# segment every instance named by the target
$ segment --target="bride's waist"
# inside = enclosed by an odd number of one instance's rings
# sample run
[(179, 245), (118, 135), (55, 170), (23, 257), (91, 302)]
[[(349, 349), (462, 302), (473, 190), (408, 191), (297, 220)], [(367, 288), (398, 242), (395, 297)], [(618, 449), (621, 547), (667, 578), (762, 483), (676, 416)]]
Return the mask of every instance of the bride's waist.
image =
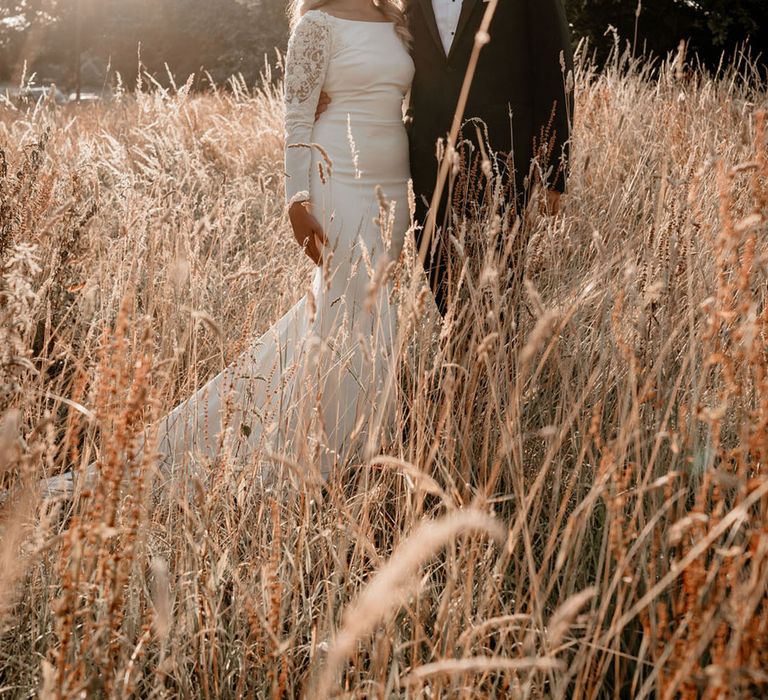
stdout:
[(315, 125), (315, 130), (320, 129), (343, 129), (345, 135), (350, 128), (354, 134), (355, 131), (366, 132), (375, 129), (401, 130), (405, 128), (402, 114), (399, 110), (390, 114), (371, 113), (364, 110), (336, 109), (329, 107), (327, 111), (320, 116)]
[(335, 165), (337, 170), (344, 165), (348, 165), (386, 171), (393, 167), (399, 172), (401, 166), (408, 162), (408, 142), (407, 133), (402, 122), (391, 122), (356, 124), (349, 124), (330, 120), (316, 123), (311, 140), (319, 145)]

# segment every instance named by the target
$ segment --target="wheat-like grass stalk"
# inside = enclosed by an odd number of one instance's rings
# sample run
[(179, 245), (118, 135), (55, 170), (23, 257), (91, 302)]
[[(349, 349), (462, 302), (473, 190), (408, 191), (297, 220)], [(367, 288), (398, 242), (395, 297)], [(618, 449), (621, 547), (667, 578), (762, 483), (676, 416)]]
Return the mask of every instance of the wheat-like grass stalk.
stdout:
[(451, 514), (438, 521), (424, 523), (413, 532), (393, 553), (390, 561), (379, 570), (357, 599), (345, 612), (342, 627), (329, 645), (327, 655), (312, 693), (315, 697), (324, 698), (329, 696), (339, 667), (351, 654), (355, 643), (374, 628), (390, 610), (401, 604), (418, 569), (442, 547), (461, 533), (481, 531), (503, 544), (506, 533), (502, 524), (477, 509), (465, 509)]

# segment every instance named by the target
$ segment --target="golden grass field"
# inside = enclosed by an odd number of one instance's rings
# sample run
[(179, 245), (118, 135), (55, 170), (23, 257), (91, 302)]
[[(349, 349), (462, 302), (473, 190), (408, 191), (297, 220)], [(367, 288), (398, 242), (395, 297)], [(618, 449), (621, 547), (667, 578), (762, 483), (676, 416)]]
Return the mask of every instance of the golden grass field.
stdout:
[[(305, 292), (311, 269), (288, 229), (282, 194), (282, 117), (279, 85), (190, 95), (184, 87), (166, 92), (150, 84), (111, 103), (22, 112), (0, 107), (0, 484), (11, 493), (0, 514), (0, 697), (264, 697), (759, 698), (768, 695), (768, 175), (765, 87), (750, 87), (748, 65), (732, 66), (715, 79), (670, 60), (655, 66), (618, 56), (601, 72), (579, 57), (570, 190), (561, 216), (529, 220), (520, 327), (498, 321), (505, 297), (489, 241), (499, 232), (510, 240), (524, 231), (499, 220), (469, 222), (457, 235), (456, 256), (464, 271), (459, 311), (442, 327), (408, 248), (396, 276), (405, 348), (396, 388), (400, 416), (409, 427), (367, 463), (342, 465), (324, 487), (297, 479), (271, 495), (254, 490), (248, 475), (226, 472), (187, 503), (152, 491), (152, 456), (135, 465), (134, 438), (151, 418), (162, 415), (219, 371)], [(98, 459), (100, 479), (69, 501), (40, 501), (37, 481)]]

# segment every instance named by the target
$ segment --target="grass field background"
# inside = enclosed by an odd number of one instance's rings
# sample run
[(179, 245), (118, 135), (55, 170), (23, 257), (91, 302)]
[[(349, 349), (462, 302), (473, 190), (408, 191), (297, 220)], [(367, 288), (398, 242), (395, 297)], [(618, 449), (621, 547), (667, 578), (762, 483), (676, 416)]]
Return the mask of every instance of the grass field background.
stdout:
[[(561, 216), (533, 218), (524, 232), (505, 219), (470, 222), (457, 234), (456, 258), (464, 267), (461, 310), (442, 327), (408, 245), (395, 277), (405, 345), (397, 386), (401, 420), (410, 424), (377, 458), (338, 469), (323, 489), (310, 480), (260, 495), (247, 474), (226, 471), (187, 503), (153, 492), (151, 459), (134, 465), (134, 437), (152, 418), (162, 415), (229, 363), (306, 291), (312, 266), (298, 250), (284, 216), (280, 87), (270, 83), (197, 94), (145, 84), (107, 104), (0, 111), (0, 483), (11, 492), (0, 520), (0, 694), (4, 697), (288, 697), (339, 694), (346, 697), (747, 698), (768, 693), (768, 375), (766, 94), (744, 62), (713, 77), (688, 68), (678, 55), (659, 65), (616, 55), (603, 71), (578, 57), (570, 187)], [(498, 233), (526, 241), (520, 327), (500, 322), (505, 268), (491, 253)], [(37, 481), (99, 458), (101, 477), (71, 503), (39, 501)]]

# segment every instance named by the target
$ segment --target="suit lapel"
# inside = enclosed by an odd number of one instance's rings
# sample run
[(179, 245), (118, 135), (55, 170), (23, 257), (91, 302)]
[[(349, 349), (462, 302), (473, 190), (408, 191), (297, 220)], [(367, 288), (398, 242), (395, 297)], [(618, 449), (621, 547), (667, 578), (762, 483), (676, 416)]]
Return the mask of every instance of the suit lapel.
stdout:
[(459, 43), (460, 37), (465, 29), (475, 7), (481, 0), (463, 0), (462, 8), (456, 31), (448, 57), (449, 62), (452, 57)]
[(421, 6), (427, 26), (431, 35), (437, 46), (441, 55), (445, 56), (445, 53), (437, 25), (432, 4), (432, 0), (418, 0)]

